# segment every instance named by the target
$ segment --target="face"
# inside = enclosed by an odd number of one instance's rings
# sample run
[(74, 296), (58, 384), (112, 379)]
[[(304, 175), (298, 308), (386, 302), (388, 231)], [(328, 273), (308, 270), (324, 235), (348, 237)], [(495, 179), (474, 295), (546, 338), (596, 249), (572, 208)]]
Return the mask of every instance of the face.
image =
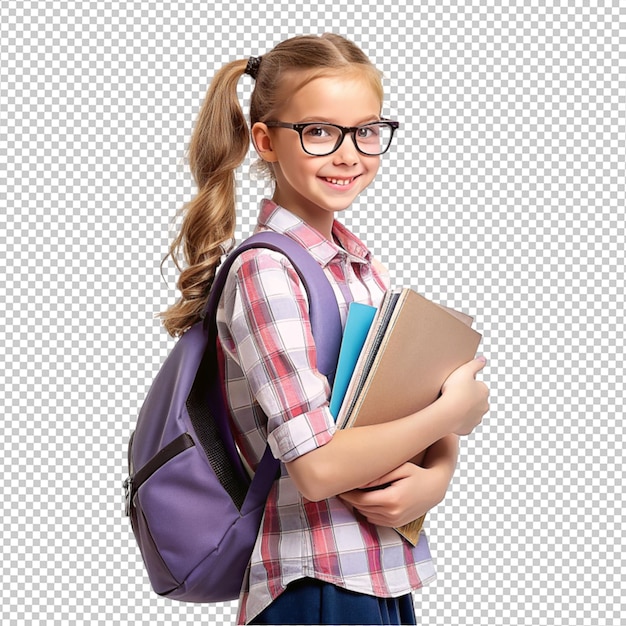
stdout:
[[(374, 179), (380, 163), (380, 156), (367, 156), (357, 152), (351, 134), (346, 134), (340, 147), (332, 154), (325, 156), (310, 156), (302, 149), (298, 133), (292, 129), (280, 128), (269, 128), (258, 122), (253, 129), (255, 145), (261, 157), (273, 164), (276, 181), (276, 187), (273, 200), (297, 215), (329, 238), (335, 213), (348, 207), (353, 201)], [(381, 103), (379, 97), (365, 78), (321, 77), (311, 81), (293, 95), (285, 107), (280, 110), (274, 118), (279, 121), (292, 123), (309, 122), (326, 122), (344, 126), (356, 126), (380, 119)]]

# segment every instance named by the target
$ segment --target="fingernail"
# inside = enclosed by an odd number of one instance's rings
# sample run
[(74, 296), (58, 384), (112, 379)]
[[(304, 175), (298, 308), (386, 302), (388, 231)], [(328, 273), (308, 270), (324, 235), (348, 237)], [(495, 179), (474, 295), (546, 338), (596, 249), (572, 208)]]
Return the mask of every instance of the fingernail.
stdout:
[(487, 360), (485, 356), (481, 355), (482, 356), (478, 356), (477, 359), (478, 360), (484, 363), (486, 363), (486, 359)]

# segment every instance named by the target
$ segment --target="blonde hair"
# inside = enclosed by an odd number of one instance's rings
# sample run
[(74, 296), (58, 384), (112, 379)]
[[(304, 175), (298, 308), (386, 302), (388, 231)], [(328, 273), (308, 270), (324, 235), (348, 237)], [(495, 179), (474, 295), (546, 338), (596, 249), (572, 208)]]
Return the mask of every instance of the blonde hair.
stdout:
[[(218, 71), (212, 81), (197, 119), (188, 150), (190, 168), (198, 189), (196, 196), (182, 207), (182, 224), (168, 252), (180, 274), (177, 284), (182, 297), (160, 316), (168, 332), (177, 337), (199, 320), (226, 243), (233, 238), (235, 230), (235, 170), (243, 162), (250, 145), (250, 132), (237, 95), (237, 84), (247, 67), (248, 60), (238, 60), (228, 64)], [(295, 93), (307, 83), (321, 76), (340, 73), (355, 73), (366, 78), (382, 102), (383, 96), (380, 74), (367, 57), (355, 44), (338, 35), (325, 34), (321, 36), (299, 36), (284, 41), (262, 56), (250, 102), (250, 125), (268, 120)], [(184, 267), (178, 260), (182, 253)]]

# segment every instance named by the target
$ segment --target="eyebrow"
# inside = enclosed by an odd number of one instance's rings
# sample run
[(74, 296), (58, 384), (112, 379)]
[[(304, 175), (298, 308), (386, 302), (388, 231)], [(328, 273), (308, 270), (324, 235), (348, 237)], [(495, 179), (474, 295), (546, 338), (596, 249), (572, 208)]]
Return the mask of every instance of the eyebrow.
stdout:
[[(305, 117), (297, 123), (319, 123), (332, 124), (340, 126), (345, 126), (335, 121), (331, 121), (329, 118), (319, 117), (315, 117), (311, 116), (309, 117)], [(359, 126), (364, 125), (370, 123), (381, 121), (381, 117), (377, 115), (369, 117), (364, 120), (349, 126)]]

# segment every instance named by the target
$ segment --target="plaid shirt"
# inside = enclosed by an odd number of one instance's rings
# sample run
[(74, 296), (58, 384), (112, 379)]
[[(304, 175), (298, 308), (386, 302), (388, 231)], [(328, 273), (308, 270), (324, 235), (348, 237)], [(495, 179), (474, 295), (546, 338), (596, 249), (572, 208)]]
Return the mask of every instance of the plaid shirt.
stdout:
[[(284, 255), (265, 249), (252, 249), (240, 255), (231, 268), (218, 309), (217, 318), (224, 367), (226, 392), (238, 444), (248, 464), (255, 469), (268, 443), (275, 457), (287, 463), (329, 442), (336, 428), (328, 407), (330, 389), (326, 378), (317, 371), (315, 346), (311, 332), (306, 294), (300, 279)], [(248, 623), (265, 608), (294, 580), (310, 576), (356, 592), (382, 597), (397, 597), (433, 580), (435, 573), (425, 535), (414, 549), (391, 528), (374, 526), (335, 497), (318, 502), (307, 501), (298, 491), (282, 464), (281, 474), (272, 487), (240, 600), (238, 623)], [(332, 236), (340, 245), (328, 240), (285, 209), (266, 199), (262, 204), (257, 230), (274, 230), (302, 243), (323, 268), (336, 294), (343, 325), (350, 300), (378, 306), (389, 283), (385, 269), (374, 261), (362, 242), (335, 220)]]

